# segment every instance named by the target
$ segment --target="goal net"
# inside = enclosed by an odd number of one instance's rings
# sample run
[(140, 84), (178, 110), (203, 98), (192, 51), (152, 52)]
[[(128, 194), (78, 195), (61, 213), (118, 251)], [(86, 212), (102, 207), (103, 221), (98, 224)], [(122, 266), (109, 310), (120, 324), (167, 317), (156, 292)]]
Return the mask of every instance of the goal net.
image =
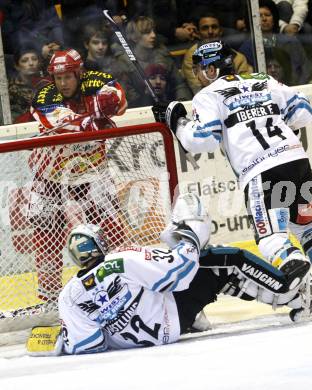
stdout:
[(123, 246), (159, 245), (159, 234), (168, 222), (174, 190), (177, 183), (177, 177), (172, 137), (168, 129), (159, 123), (111, 129), (98, 132), (48, 136), (0, 143), (1, 174), (0, 247), (0, 332), (7, 332), (45, 323), (57, 318), (57, 298), (62, 287), (77, 270), (70, 261), (66, 248), (66, 238), (72, 228), (81, 223), (94, 223), (100, 225), (106, 233), (110, 249)]

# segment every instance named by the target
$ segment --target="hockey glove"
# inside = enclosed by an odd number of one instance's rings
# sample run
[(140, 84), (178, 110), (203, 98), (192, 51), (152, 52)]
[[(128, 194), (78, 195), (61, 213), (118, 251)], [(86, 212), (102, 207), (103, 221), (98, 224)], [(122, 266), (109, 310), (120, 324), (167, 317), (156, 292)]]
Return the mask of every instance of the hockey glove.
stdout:
[(165, 120), (167, 124), (167, 125), (172, 131), (175, 135), (177, 128), (177, 126), (179, 118), (186, 117), (187, 113), (187, 112), (183, 104), (177, 101), (172, 101), (168, 106), (166, 110), (165, 116)]
[(87, 109), (88, 113), (95, 118), (99, 119), (105, 117), (105, 116), (110, 117), (115, 115), (118, 111), (120, 103), (120, 98), (118, 89), (114, 87), (105, 85), (98, 91), (96, 95), (90, 96), (86, 98)]
[(106, 116), (110, 117), (115, 115), (117, 112), (119, 108), (120, 99), (115, 91), (118, 91), (114, 88), (113, 87), (111, 91), (106, 91), (102, 92), (102, 91), (96, 95), (97, 106), (99, 111), (99, 116), (96, 117), (101, 117)]
[(152, 107), (152, 111), (156, 122), (166, 123), (165, 115), (166, 113), (167, 108), (169, 104), (168, 102), (160, 102), (158, 103), (157, 103)]

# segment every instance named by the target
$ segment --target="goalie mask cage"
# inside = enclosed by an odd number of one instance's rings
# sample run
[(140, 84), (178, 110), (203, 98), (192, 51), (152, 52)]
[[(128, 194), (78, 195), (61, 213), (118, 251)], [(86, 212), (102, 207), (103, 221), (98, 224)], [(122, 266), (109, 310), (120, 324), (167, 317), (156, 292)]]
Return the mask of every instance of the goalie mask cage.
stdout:
[(57, 319), (57, 300), (60, 290), (77, 269), (70, 261), (66, 247), (66, 237), (73, 227), (81, 223), (95, 223), (102, 227), (106, 235), (110, 250), (122, 246), (159, 245), (159, 235), (169, 220), (173, 196), (177, 183), (177, 176), (173, 141), (169, 129), (161, 124), (154, 123), (120, 128), (106, 129), (102, 131), (37, 137), (37, 138), (0, 143), (1, 175), (0, 246), (0, 332), (4, 333), (50, 323)]

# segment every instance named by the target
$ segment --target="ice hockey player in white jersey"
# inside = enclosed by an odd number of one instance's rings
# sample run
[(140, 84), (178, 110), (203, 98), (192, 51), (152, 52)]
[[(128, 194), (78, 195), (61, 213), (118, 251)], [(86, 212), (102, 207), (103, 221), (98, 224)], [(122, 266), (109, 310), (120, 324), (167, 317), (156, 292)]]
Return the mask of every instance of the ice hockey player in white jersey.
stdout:
[(208, 304), (215, 301), (220, 292), (248, 300), (256, 299), (271, 305), (289, 305), (297, 313), (305, 306), (299, 287), (289, 291), (284, 273), (247, 251), (231, 247), (206, 247), (210, 233), (210, 220), (198, 197), (192, 193), (178, 196), (173, 212), (172, 221), (161, 235), (162, 240), (168, 245), (169, 249), (144, 247), (128, 247), (108, 254), (105, 238), (100, 228), (92, 224), (80, 225), (71, 231), (68, 240), (69, 253), (76, 264), (83, 268), (65, 286), (59, 297), (59, 311), (62, 327), (62, 335), (58, 343), (58, 354), (74, 354), (100, 352), (115, 349), (154, 346), (175, 342), (180, 336), (191, 328), (197, 314)]
[[(160, 105), (152, 107), (156, 121), (165, 121), (187, 151), (193, 153), (212, 152), (220, 145), (228, 159), (245, 193), (245, 201), (255, 232), (255, 238), (261, 252), (268, 261), (287, 275), (290, 288), (296, 287), (308, 272), (310, 266), (308, 257), (312, 260), (312, 175), (309, 160), (299, 139), (294, 131), (310, 123), (312, 119), (312, 109), (307, 97), (278, 82), (267, 74), (259, 73), (235, 75), (232, 64), (232, 53), (223, 41), (215, 41), (200, 46), (193, 54), (193, 69), (203, 87), (194, 97), (192, 102), (193, 120), (186, 119), (186, 110), (181, 102), (171, 102), (168, 107)], [(296, 236), (304, 249), (306, 255), (289, 241), (288, 228)]]

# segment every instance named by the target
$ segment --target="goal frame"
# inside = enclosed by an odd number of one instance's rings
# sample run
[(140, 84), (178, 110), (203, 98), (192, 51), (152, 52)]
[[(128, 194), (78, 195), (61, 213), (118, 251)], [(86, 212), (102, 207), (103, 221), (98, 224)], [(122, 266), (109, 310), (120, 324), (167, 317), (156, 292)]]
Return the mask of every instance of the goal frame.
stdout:
[[(57, 146), (68, 144), (75, 144), (105, 140), (110, 138), (114, 139), (134, 136), (145, 135), (151, 133), (159, 133), (163, 140), (162, 147), (162, 156), (164, 156), (166, 169), (168, 173), (168, 182), (167, 186), (168, 190), (168, 201), (172, 203), (178, 189), (178, 176), (176, 162), (174, 143), (172, 133), (166, 125), (161, 123), (148, 123), (144, 124), (105, 129), (94, 132), (83, 132), (48, 135), (43, 133), (30, 138), (19, 139), (0, 142), (0, 153), (2, 154), (27, 150), (31, 151), (42, 148)], [(34, 325), (30, 321), (26, 321), (24, 326), (21, 324), (13, 324), (12, 320), (17, 322), (16, 316), (20, 318), (19, 322), (23, 322), (24, 315), (36, 317), (37, 313), (40, 324), (45, 324), (45, 321), (41, 321), (40, 305), (36, 305), (25, 308), (18, 308), (6, 314), (10, 314), (4, 318), (0, 316), (0, 333), (3, 334), (6, 332), (28, 328)], [(50, 322), (50, 318), (54, 318), (48, 316), (46, 321)], [(3, 174), (1, 178), (6, 178)], [(28, 308), (30, 312), (28, 315)]]

